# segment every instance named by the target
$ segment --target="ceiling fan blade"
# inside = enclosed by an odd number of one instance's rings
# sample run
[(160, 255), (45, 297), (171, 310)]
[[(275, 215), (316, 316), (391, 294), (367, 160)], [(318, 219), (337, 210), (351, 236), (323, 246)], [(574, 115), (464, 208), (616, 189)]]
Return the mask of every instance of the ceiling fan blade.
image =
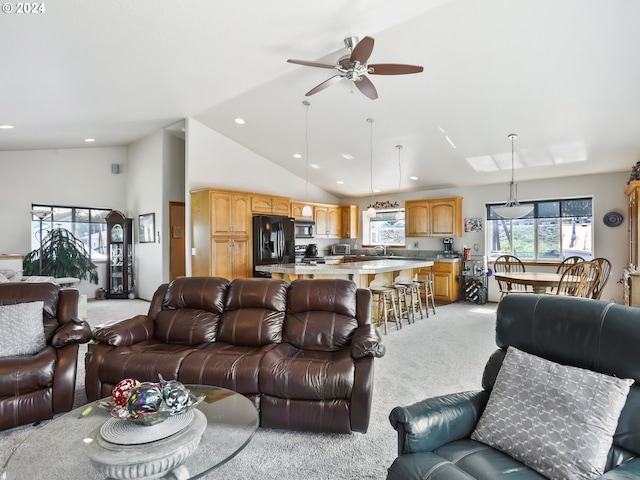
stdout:
[(335, 68), (335, 65), (331, 64), (322, 63), (302, 60), (288, 59), (287, 62), (290, 63), (306, 66), (333, 69)]
[(360, 76), (357, 81), (354, 82), (356, 86), (364, 95), (373, 100), (377, 99), (378, 95), (376, 90), (372, 82), (365, 76)]
[(305, 96), (310, 96), (329, 87), (342, 80), (344, 77), (340, 75), (336, 75), (321, 83), (305, 94)]
[(419, 73), (423, 71), (423, 67), (421, 66), (400, 64), (372, 64), (368, 65), (368, 74), (393, 75), (406, 74)]
[(353, 62), (357, 61), (361, 64), (366, 64), (372, 52), (374, 44), (374, 40), (372, 37), (366, 36), (355, 46), (351, 54), (350, 59)]

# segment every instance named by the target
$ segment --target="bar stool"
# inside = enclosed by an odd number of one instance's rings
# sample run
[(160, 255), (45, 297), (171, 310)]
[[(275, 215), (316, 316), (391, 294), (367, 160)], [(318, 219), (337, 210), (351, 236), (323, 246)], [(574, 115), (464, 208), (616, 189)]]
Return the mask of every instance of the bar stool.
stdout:
[(388, 332), (387, 324), (389, 317), (389, 310), (391, 310), (398, 330), (402, 328), (401, 322), (397, 312), (394, 300), (394, 294), (395, 292), (393, 288), (385, 287), (370, 287), (369, 289), (374, 297), (373, 301), (376, 302), (377, 310), (376, 326), (380, 326), (382, 322), (384, 325), (384, 330), (385, 336)]
[(412, 310), (410, 315), (407, 287), (399, 283), (395, 283), (387, 287), (392, 288), (395, 292), (398, 305), (397, 305), (400, 321), (402, 321), (403, 316), (406, 316), (408, 324), (414, 323), (415, 319)]
[(419, 283), (424, 292), (425, 300), (425, 309), (428, 319), (429, 317), (429, 299), (431, 299), (431, 306), (434, 316), (436, 312), (435, 309), (435, 303), (433, 289), (433, 283), (432, 274), (429, 274), (427, 279), (421, 279), (417, 278), (417, 274), (413, 281)]
[(420, 291), (421, 284), (412, 280), (407, 282), (399, 282), (399, 284), (405, 286), (407, 289), (407, 293), (410, 297), (410, 305), (408, 305), (408, 310), (410, 306), (411, 314), (415, 322), (415, 313), (416, 309), (420, 314), (420, 318), (423, 319), (424, 315), (422, 309), (422, 303)]

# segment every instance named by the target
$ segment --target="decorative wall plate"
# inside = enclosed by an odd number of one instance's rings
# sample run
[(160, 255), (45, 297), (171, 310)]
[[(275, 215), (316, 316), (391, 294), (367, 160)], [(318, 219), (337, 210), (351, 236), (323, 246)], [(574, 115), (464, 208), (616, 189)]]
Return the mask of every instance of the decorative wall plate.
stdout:
[(622, 224), (623, 220), (623, 218), (621, 214), (617, 212), (609, 212), (604, 216), (603, 221), (606, 226), (612, 227), (616, 227)]

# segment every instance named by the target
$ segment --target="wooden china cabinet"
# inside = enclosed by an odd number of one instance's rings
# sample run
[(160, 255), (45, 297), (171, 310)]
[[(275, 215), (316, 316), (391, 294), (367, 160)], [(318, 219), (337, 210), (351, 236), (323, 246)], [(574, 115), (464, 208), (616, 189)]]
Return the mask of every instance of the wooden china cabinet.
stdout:
[(640, 254), (640, 247), (638, 243), (640, 228), (640, 222), (638, 206), (640, 199), (640, 181), (630, 181), (625, 190), (625, 193), (628, 197), (628, 233), (629, 263), (623, 272), (624, 298), (624, 304), (637, 307), (640, 307), (640, 271), (638, 271), (638, 261)]
[(134, 290), (133, 265), (133, 244), (132, 219), (126, 217), (119, 211), (113, 210), (106, 216), (107, 230), (107, 287), (106, 298), (122, 299), (127, 298)]

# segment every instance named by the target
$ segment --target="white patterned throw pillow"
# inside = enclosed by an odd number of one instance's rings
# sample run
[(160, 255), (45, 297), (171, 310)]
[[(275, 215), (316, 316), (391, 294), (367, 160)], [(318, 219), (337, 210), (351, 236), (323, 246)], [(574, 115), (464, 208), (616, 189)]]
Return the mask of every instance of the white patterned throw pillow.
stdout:
[(550, 479), (591, 479), (600, 477), (603, 473), (620, 414), (633, 380), (622, 379), (580, 368), (561, 365), (521, 351), (513, 347), (509, 347), (488, 402), (471, 438), (491, 446), (520, 461)]
[(5, 305), (0, 306), (0, 357), (4, 357), (18, 355), (28, 355), (36, 353), (41, 350), (46, 346), (46, 341), (44, 333), (43, 316), (44, 301), (33, 302)]

